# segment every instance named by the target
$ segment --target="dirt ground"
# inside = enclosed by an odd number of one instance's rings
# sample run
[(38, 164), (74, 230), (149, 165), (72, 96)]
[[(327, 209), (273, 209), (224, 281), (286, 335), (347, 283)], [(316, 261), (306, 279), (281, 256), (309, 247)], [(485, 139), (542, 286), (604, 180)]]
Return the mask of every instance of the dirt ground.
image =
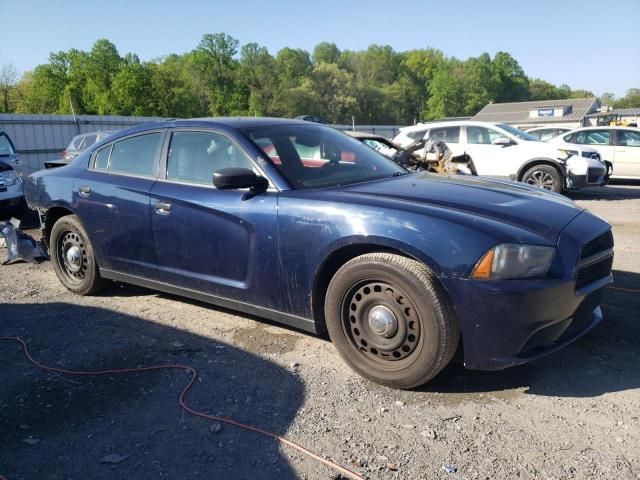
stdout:
[[(637, 293), (608, 289), (603, 306), (606, 321), (574, 345), (532, 364), (499, 372), (464, 371), (459, 359), (421, 390), (402, 392), (378, 386), (359, 378), (340, 359), (329, 341), (233, 312), (131, 286), (115, 285), (98, 296), (82, 298), (68, 293), (57, 280), (49, 262), (38, 265), (20, 263), (0, 268), (0, 336), (22, 336), (37, 359), (55, 367), (88, 370), (176, 363), (194, 366), (200, 376), (188, 398), (192, 406), (207, 413), (227, 416), (281, 434), (372, 479), (502, 479), (525, 478), (556, 479), (640, 479), (640, 297)], [(182, 412), (176, 398), (190, 377), (181, 370), (86, 378), (48, 374), (27, 364), (17, 345), (0, 341), (0, 474), (9, 479), (251, 479), (336, 478), (334, 472), (288, 447), (279, 447), (273, 440), (226, 425), (220, 425)], [(625, 185), (596, 189), (573, 195), (574, 200), (607, 219), (613, 226), (616, 243), (615, 287), (640, 289), (640, 186)], [(442, 466), (454, 467), (449, 474)], [(7, 253), (0, 247), (0, 259)]]

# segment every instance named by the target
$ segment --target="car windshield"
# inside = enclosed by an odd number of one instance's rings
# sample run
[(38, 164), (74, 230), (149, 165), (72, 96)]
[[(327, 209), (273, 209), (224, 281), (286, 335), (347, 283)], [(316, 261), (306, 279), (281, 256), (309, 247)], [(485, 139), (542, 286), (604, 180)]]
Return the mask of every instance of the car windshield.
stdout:
[(539, 139), (517, 128), (510, 125), (504, 124), (498, 124), (497, 126), (514, 136), (520, 139), (530, 141), (540, 141)]
[(6, 156), (13, 155), (14, 153), (13, 149), (6, 135), (0, 135), (0, 156)]
[(404, 174), (408, 171), (362, 143), (332, 128), (316, 124), (312, 125), (282, 125), (242, 129), (244, 133), (260, 147), (278, 169), (296, 189), (304, 189), (332, 187), (375, 180)]

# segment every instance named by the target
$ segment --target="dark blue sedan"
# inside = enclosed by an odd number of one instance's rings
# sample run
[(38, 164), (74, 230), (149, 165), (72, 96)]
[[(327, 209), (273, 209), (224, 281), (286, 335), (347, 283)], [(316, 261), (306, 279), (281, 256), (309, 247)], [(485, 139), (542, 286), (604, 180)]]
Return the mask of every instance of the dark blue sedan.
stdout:
[(57, 276), (66, 288), (82, 296), (97, 292), (107, 279), (131, 283), (254, 314), (312, 332), (327, 333), (346, 362), (360, 374), (376, 382), (399, 388), (410, 388), (427, 382), (448, 364), (462, 340), (465, 365), (473, 369), (498, 369), (527, 362), (572, 342), (603, 320), (599, 305), (603, 288), (612, 281), (613, 240), (609, 224), (563, 197), (520, 184), (472, 177), (411, 173), (356, 140), (327, 126), (285, 119), (223, 118), (145, 124), (116, 134), (90, 148), (65, 167), (35, 173), (26, 181), (25, 192), (30, 206), (42, 212), (43, 228)]

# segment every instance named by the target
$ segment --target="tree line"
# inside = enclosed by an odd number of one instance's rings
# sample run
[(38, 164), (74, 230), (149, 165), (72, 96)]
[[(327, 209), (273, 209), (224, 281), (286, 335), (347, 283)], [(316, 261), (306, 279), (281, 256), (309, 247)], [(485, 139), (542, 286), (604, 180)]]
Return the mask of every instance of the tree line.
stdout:
[[(205, 34), (196, 48), (184, 54), (172, 54), (144, 63), (133, 52), (121, 56), (114, 44), (105, 39), (97, 40), (90, 51), (70, 50), (50, 54), (48, 63), (39, 65), (18, 79), (15, 68), (5, 64), (0, 69), (0, 112), (20, 113), (126, 115), (188, 118), (192, 117), (234, 115), (294, 117), (303, 114), (317, 114), (332, 123), (351, 123), (352, 119), (361, 124), (404, 124), (447, 117), (473, 115), (490, 102), (545, 100), (594, 96), (591, 91), (573, 90), (567, 85), (556, 86), (541, 79), (529, 78), (515, 59), (508, 52), (498, 52), (492, 58), (488, 53), (462, 61), (433, 48), (396, 52), (389, 46), (372, 45), (362, 51), (340, 50), (334, 43), (320, 42), (310, 53), (302, 49), (282, 48), (275, 56), (257, 43), (240, 44), (238, 40), (224, 33)], [(624, 98), (617, 99), (611, 94), (603, 94), (602, 101), (617, 108), (640, 107), (640, 89), (631, 89)]]

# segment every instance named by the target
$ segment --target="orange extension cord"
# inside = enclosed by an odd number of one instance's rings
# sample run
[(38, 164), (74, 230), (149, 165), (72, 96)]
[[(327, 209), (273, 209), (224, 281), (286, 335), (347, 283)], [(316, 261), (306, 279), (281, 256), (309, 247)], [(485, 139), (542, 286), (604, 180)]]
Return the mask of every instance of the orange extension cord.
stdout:
[[(318, 455), (286, 438), (276, 434), (251, 425), (245, 424), (232, 419), (218, 416), (209, 415), (191, 408), (186, 402), (185, 398), (197, 378), (197, 372), (193, 367), (177, 364), (164, 364), (137, 368), (113, 369), (98, 371), (79, 371), (69, 370), (48, 366), (39, 362), (32, 357), (25, 342), (20, 337), (0, 337), (0, 341), (10, 341), (19, 343), (23, 350), (25, 357), (34, 365), (46, 371), (69, 375), (84, 376), (95, 376), (128, 373), (136, 373), (159, 370), (173, 369), (185, 370), (191, 375), (191, 379), (181, 392), (178, 398), (182, 409), (195, 416), (232, 425), (243, 429), (261, 434), (272, 438), (283, 444), (293, 448), (336, 471), (348, 478), (355, 480), (366, 480), (360, 475)], [(7, 480), (4, 476), (0, 475), (0, 480)]]

